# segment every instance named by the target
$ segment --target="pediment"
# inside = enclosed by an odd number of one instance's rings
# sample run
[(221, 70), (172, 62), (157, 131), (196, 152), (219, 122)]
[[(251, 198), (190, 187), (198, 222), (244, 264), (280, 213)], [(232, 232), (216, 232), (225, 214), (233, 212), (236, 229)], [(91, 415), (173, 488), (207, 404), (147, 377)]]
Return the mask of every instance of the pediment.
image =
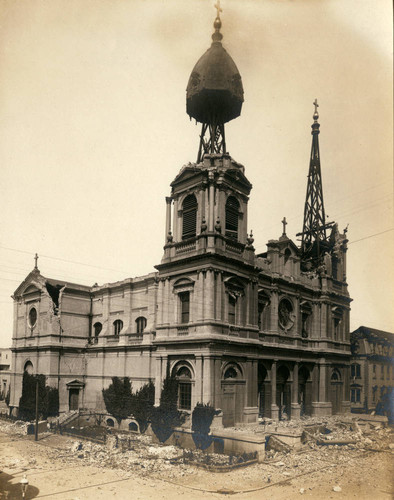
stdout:
[(45, 277), (41, 276), (38, 270), (34, 270), (27, 275), (27, 276), (18, 287), (15, 291), (13, 295), (14, 299), (21, 296), (38, 292), (42, 291), (45, 281)]
[(201, 169), (192, 164), (189, 165), (185, 166), (184, 166), (179, 173), (175, 178), (171, 184), (171, 188), (185, 181), (192, 179), (193, 177), (200, 176), (201, 174)]
[(77, 379), (74, 379), (74, 380), (67, 383), (66, 385), (68, 389), (76, 388), (78, 389), (82, 389), (85, 385), (86, 384)]

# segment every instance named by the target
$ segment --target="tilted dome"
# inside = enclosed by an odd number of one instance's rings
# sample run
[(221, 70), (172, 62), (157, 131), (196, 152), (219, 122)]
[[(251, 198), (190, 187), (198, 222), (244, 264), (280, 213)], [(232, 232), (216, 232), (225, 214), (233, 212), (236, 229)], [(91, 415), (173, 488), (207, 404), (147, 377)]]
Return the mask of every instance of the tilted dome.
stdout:
[(223, 47), (220, 41), (221, 35), (218, 31), (219, 26), (215, 20), (216, 32), (212, 37), (214, 41), (210, 47), (197, 62), (190, 76), (187, 88), (187, 113), (201, 123), (225, 123), (239, 116), (240, 114), (243, 101), (243, 88), (240, 74), (233, 60)]

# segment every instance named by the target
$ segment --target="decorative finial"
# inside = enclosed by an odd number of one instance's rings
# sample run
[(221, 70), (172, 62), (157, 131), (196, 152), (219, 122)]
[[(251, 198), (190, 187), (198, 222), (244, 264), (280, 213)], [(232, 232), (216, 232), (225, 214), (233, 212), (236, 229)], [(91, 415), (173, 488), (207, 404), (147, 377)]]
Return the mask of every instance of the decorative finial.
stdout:
[(314, 121), (317, 122), (317, 119), (318, 121), (319, 115), (317, 109), (319, 106), (319, 105), (316, 98), (315, 101), (313, 103), (315, 107), (315, 109), (313, 117)]
[(222, 10), (220, 6), (220, 0), (217, 0), (216, 5), (215, 3), (214, 8), (216, 8), (217, 12), (216, 19), (215, 17), (214, 25), (215, 31), (212, 36), (212, 40), (215, 42), (219, 42), (222, 40), (223, 36), (220, 32), (220, 30), (222, 25), (220, 17), (220, 12), (222, 12)]
[(286, 236), (286, 225), (288, 224), (286, 220), (286, 217), (284, 217), (282, 221), (281, 220), (283, 227), (283, 232), (282, 236)]
[(36, 252), (34, 259), (35, 261), (35, 265), (34, 270), (38, 270), (38, 264), (37, 266), (38, 258), (39, 258), (37, 253)]

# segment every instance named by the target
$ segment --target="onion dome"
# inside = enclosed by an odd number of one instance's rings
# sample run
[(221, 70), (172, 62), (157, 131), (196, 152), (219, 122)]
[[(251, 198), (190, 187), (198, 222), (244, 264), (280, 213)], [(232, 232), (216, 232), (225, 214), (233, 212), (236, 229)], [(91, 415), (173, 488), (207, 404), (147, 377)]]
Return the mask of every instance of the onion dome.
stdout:
[(240, 74), (233, 60), (223, 47), (221, 42), (222, 36), (220, 32), (221, 22), (219, 15), (220, 7), (217, 5), (218, 13), (214, 22), (215, 31), (212, 36), (213, 41), (210, 47), (197, 62), (190, 76), (186, 91), (187, 93), (186, 106), (188, 115), (199, 122), (210, 124), (226, 123), (240, 115), (243, 101), (243, 88)]

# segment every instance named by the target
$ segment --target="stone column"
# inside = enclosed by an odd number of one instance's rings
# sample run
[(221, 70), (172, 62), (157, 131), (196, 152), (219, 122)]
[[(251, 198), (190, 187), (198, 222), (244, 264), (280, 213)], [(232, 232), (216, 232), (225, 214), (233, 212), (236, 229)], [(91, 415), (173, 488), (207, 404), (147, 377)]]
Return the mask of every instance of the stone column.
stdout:
[(327, 393), (326, 389), (327, 379), (327, 366), (324, 359), (323, 358), (320, 362), (319, 369), (319, 402), (326, 402)]
[(166, 372), (167, 358), (167, 354), (162, 356), (156, 356), (156, 366), (155, 389), (155, 406), (158, 406), (160, 403), (160, 399), (163, 379), (165, 378)]
[(209, 186), (209, 212), (208, 231), (213, 233), (215, 221), (214, 220), (214, 187), (213, 178)]
[(278, 292), (275, 288), (274, 290), (273, 288), (271, 297), (270, 318), (270, 325), (269, 330), (273, 332), (278, 332), (278, 301), (279, 303), (278, 296)]
[(165, 237), (165, 244), (167, 244), (167, 238), (171, 229), (171, 208), (172, 198), (170, 197), (166, 197), (166, 218)]
[(293, 372), (292, 393), (291, 414), (291, 418), (300, 418), (301, 408), (301, 406), (298, 401), (299, 393), (299, 383), (298, 376), (299, 364), (300, 363), (296, 362), (294, 363)]
[(205, 315), (204, 320), (210, 320), (214, 319), (214, 276), (213, 277), (214, 272), (211, 268), (206, 271), (205, 284), (205, 294), (206, 302)]
[(192, 407), (194, 408), (198, 402), (203, 402), (203, 374), (202, 355), (196, 355), (195, 360), (196, 360), (195, 365), (195, 382), (192, 401)]
[(276, 392), (277, 387), (276, 376), (277, 363), (277, 359), (276, 359), (272, 362), (271, 369), (271, 418), (275, 420), (279, 420), (279, 408), (276, 403)]

